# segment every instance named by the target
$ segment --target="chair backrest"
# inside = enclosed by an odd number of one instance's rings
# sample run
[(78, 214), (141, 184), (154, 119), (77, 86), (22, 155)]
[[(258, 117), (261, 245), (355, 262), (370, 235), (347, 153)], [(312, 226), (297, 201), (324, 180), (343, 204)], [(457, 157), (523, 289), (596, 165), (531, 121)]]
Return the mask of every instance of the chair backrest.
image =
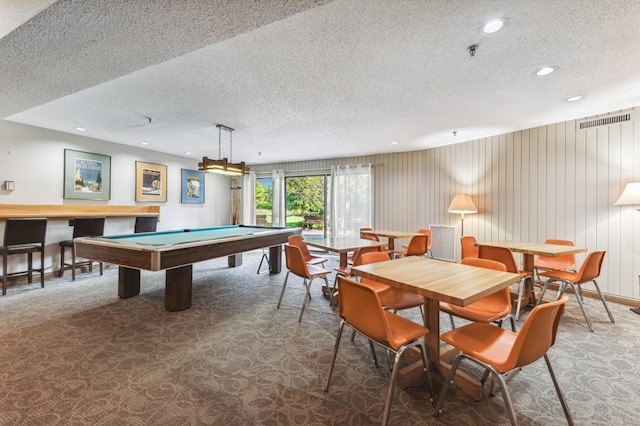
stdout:
[(338, 278), (338, 292), (340, 316), (361, 333), (379, 342), (387, 344), (395, 349), (397, 344), (397, 340), (393, 338), (387, 318), (385, 316), (380, 299), (376, 291), (370, 286), (365, 283), (359, 282), (340, 276)]
[(357, 265), (354, 260), (354, 266), (363, 265), (374, 263), (391, 260), (389, 256), (386, 252), (380, 251), (376, 251), (374, 252), (370, 252), (364, 253), (359, 257)]
[(485, 268), (487, 269), (491, 269), (499, 271), (507, 271), (506, 267), (503, 263), (488, 259), (478, 258), (466, 258), (462, 259), (461, 263), (467, 265)]
[(425, 234), (420, 235), (414, 235), (411, 239), (407, 248), (406, 253), (407, 256), (419, 256), (424, 255), (427, 251), (429, 237)]
[(34, 244), (39, 243), (44, 245), (46, 232), (47, 222), (47, 218), (26, 218), (24, 219), (7, 219), (6, 221), (4, 241), (4, 246), (20, 245), (27, 244)]
[(560, 318), (564, 310), (564, 306), (568, 299), (565, 295), (562, 298), (556, 301), (538, 305), (534, 307), (525, 321), (520, 330), (505, 363), (505, 370), (509, 370), (530, 364), (546, 354), (548, 350), (555, 342), (556, 335), (559, 324)]
[(380, 241), (378, 236), (375, 234), (361, 234), (360, 238), (363, 239), (365, 239), (373, 241)]
[(306, 278), (310, 278), (310, 274), (309, 272), (300, 247), (294, 245), (288, 244), (284, 245), (285, 252), (286, 266), (289, 271), (301, 277)]
[(308, 246), (303, 242), (304, 238), (302, 235), (293, 235), (288, 237), (288, 244), (298, 247), (301, 251), (303, 258), (305, 262), (311, 260), (312, 256), (309, 251)]
[(461, 256), (462, 259), (469, 258), (479, 258), (479, 248), (475, 245), (477, 241), (476, 241), (475, 237), (471, 236), (461, 236), (461, 247), (462, 251)]
[(92, 237), (103, 236), (104, 232), (104, 228), (106, 217), (76, 217), (74, 220), (73, 238), (80, 237)]
[[(546, 265), (555, 269), (562, 270), (570, 270), (575, 269), (576, 265), (576, 259), (575, 254), (568, 254), (570, 255), (554, 256), (556, 257), (539, 255), (538, 258), (539, 261), (543, 261)], [(551, 239), (547, 239), (544, 244), (552, 244), (559, 245), (574, 246), (574, 242), (569, 240)]]
[[(509, 286), (476, 302), (482, 306), (501, 307), (511, 307), (511, 299)], [(467, 258), (462, 259), (461, 263), (467, 265), (506, 272), (506, 267), (503, 263), (488, 259), (476, 258)]]
[[(378, 246), (370, 246), (368, 247), (362, 247), (356, 250), (352, 257), (352, 261), (354, 266), (360, 265), (361, 264), (361, 259), (362, 255), (369, 253), (379, 253), (380, 251), (380, 247)], [(384, 254), (388, 257), (385, 252)]]
[(134, 229), (134, 233), (152, 232), (156, 232), (158, 220), (157, 216), (137, 216), (135, 222)]
[[(364, 265), (374, 263), (382, 262), (391, 260), (389, 256), (386, 252), (382, 251), (376, 252), (370, 252), (362, 254), (358, 260), (356, 265), (355, 261), (353, 266)], [(361, 277), (360, 282), (367, 284), (378, 291), (382, 291), (390, 287), (385, 284), (383, 284), (371, 279), (365, 277)]]
[(506, 267), (507, 272), (520, 273), (518, 266), (512, 251), (508, 248), (504, 247), (480, 246), (479, 249), (479, 258), (488, 259), (503, 263)]
[(363, 232), (367, 231), (371, 231), (374, 229), (370, 227), (360, 227), (359, 230), (360, 238), (363, 238), (365, 234), (366, 235), (368, 235)]
[(428, 236), (427, 243), (427, 248), (430, 249), (432, 248), (432, 231), (429, 229), (419, 229), (418, 232), (424, 234)]
[(577, 274), (576, 283), (581, 283), (591, 281), (597, 278), (600, 274), (603, 261), (606, 251), (596, 251), (594, 252), (588, 253), (579, 270)]

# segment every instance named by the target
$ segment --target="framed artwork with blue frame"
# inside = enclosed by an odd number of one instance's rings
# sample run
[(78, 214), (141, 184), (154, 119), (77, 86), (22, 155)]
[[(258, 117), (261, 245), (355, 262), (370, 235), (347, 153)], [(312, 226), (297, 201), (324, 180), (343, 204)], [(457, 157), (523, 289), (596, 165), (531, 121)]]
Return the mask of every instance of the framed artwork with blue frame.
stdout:
[(204, 172), (185, 169), (181, 169), (181, 202), (189, 204), (204, 204), (205, 184), (205, 176)]

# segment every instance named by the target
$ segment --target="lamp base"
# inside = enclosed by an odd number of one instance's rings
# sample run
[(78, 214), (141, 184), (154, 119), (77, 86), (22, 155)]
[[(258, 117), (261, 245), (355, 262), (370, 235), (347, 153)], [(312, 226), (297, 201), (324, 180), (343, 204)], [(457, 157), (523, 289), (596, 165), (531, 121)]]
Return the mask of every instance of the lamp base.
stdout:
[(636, 308), (631, 308), (630, 310), (635, 313), (640, 315), (640, 307)]

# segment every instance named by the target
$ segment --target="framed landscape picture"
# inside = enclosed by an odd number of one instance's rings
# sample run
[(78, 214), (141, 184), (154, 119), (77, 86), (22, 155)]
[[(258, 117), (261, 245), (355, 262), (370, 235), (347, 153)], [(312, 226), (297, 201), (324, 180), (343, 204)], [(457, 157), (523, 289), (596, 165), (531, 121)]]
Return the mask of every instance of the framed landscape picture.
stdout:
[(67, 149), (64, 149), (64, 186), (63, 197), (67, 199), (110, 200), (111, 164), (111, 157), (109, 156)]
[(204, 203), (205, 177), (204, 172), (184, 169), (181, 169), (181, 203), (187, 203), (200, 204)]
[(167, 166), (156, 164), (136, 161), (136, 193), (135, 200), (138, 202), (167, 202)]

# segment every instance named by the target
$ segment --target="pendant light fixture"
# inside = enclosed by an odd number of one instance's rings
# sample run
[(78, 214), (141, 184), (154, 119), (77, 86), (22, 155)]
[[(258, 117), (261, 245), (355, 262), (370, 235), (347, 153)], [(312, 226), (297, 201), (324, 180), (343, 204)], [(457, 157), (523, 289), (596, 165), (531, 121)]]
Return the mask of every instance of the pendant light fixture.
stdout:
[[(198, 163), (199, 171), (211, 172), (221, 174), (228, 176), (241, 176), (249, 172), (249, 168), (246, 167), (244, 162), (236, 163), (232, 163), (232, 133), (234, 129), (222, 124), (217, 124), (216, 126), (219, 130), (219, 147), (218, 160), (214, 160), (207, 157), (203, 157), (203, 161)], [(221, 158), (221, 148), (222, 132), (223, 130), (229, 133), (229, 140), (230, 148), (229, 159), (225, 158)]]

